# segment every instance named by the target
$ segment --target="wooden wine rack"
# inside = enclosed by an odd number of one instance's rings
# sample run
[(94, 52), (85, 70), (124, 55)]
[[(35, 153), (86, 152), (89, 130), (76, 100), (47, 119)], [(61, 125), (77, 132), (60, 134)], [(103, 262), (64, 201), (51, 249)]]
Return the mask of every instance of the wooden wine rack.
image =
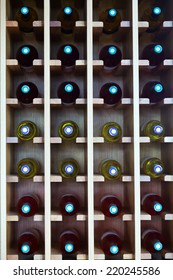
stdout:
[[(144, 32), (150, 23), (138, 20), (138, 12), (141, 19), (140, 0), (116, 1), (116, 8), (120, 10), (123, 19), (119, 31), (112, 35), (102, 35), (103, 22), (99, 22), (99, 12), (115, 4), (113, 0), (102, 1), (94, 0), (72, 1), (80, 13), (80, 21), (76, 22), (75, 30), (73, 35), (61, 35), (61, 22), (56, 21), (58, 10), (70, 1), (27, 0), (18, 1), (6, 0), (0, 0), (0, 141), (0, 259), (19, 259), (16, 243), (18, 235), (26, 229), (36, 227), (41, 231), (44, 241), (43, 249), (34, 255), (34, 259), (62, 259), (62, 255), (57, 249), (58, 236), (63, 229), (70, 228), (75, 228), (81, 233), (83, 246), (77, 255), (77, 259), (106, 259), (98, 244), (101, 233), (105, 230), (114, 229), (118, 231), (124, 240), (124, 250), (121, 255), (121, 259), (151, 259), (151, 254), (141, 248), (141, 232), (147, 228), (154, 227), (163, 233), (168, 243), (163, 255), (164, 259), (173, 259), (173, 207), (173, 193), (172, 189), (173, 181), (173, 124), (171, 120), (173, 115), (173, 97), (165, 98), (162, 103), (156, 106), (152, 106), (147, 98), (140, 98), (139, 92), (145, 83), (154, 77), (164, 83), (167, 91), (172, 91), (173, 59), (172, 50), (173, 19), (171, 13), (171, 1), (165, 0), (166, 18), (159, 34), (153, 33), (149, 35)], [(147, 72), (149, 61), (140, 59), (141, 51), (146, 44), (156, 41), (163, 43), (167, 51), (167, 58), (163, 63), (162, 67), (157, 73)], [(165, 213), (160, 217), (152, 217), (148, 214), (140, 212), (141, 196), (147, 192), (155, 191), (164, 197), (170, 211)], [(18, 216), (14, 210), (15, 204), (21, 195), (28, 193), (38, 193), (42, 203), (40, 213), (31, 218), (23, 219)], [(105, 44), (114, 43), (123, 51), (123, 58), (118, 69), (108, 74), (103, 71), (103, 62), (98, 57), (99, 51)], [(79, 48), (80, 58), (76, 62), (75, 71), (68, 73), (62, 72), (61, 61), (56, 59), (56, 54), (59, 46), (66, 42), (75, 44)], [(34, 72), (28, 74), (21, 71), (15, 56), (17, 48), (24, 43), (31, 43), (36, 47), (39, 53), (39, 59), (33, 61)], [(29, 5), (37, 10), (39, 19), (33, 23), (34, 30), (32, 34), (21, 33), (18, 28), (18, 24), (14, 19), (15, 12), (20, 5)], [(116, 194), (121, 199), (126, 210), (121, 216), (114, 219), (107, 218), (99, 211), (99, 202), (102, 196), (109, 193)], [(148, 176), (140, 174), (140, 159), (146, 156), (158, 156), (164, 161), (166, 168), (162, 180), (153, 180)], [(15, 96), (16, 86), (27, 79), (37, 84), (39, 91), (39, 98), (34, 99), (34, 106), (26, 109), (21, 106)], [(99, 96), (99, 90), (104, 83), (109, 81), (117, 82), (123, 90), (123, 96), (120, 106), (113, 108), (105, 108), (103, 100)], [(61, 82), (69, 79), (78, 83), (81, 93), (74, 106), (68, 107), (62, 105), (56, 94), (58, 86)], [(64, 193), (79, 194), (82, 210), (75, 217), (65, 218), (58, 212), (57, 199)], [(149, 137), (140, 137), (140, 126), (143, 122), (155, 118), (162, 121), (166, 129), (166, 135), (161, 143), (150, 143)], [(16, 174), (16, 165), (19, 160), (28, 156), (37, 159), (41, 164), (41, 173), (30, 180), (21, 180)], [(99, 172), (99, 165), (102, 160), (107, 158), (113, 158), (121, 163), (123, 171), (122, 180), (115, 182), (107, 182)], [(27, 119), (34, 121), (40, 129), (40, 137), (35, 137), (31, 143), (21, 144), (15, 134), (15, 130), (19, 122)], [(75, 181), (66, 181), (57, 173), (57, 164), (66, 157), (73, 157), (79, 162), (80, 172)], [(58, 137), (57, 128), (61, 122), (70, 119), (74, 121), (79, 125), (80, 134), (75, 143), (66, 144)], [(101, 133), (101, 128), (107, 121), (116, 121), (121, 125), (123, 132), (122, 143), (105, 143)], [(151, 1), (145, 1), (146, 5)]]

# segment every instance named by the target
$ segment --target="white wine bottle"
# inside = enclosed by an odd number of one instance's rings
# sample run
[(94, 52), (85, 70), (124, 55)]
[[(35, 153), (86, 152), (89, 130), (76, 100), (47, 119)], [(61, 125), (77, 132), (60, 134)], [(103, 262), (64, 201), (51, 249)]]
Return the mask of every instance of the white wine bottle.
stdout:
[(60, 124), (58, 128), (58, 132), (60, 137), (64, 140), (75, 140), (79, 133), (79, 129), (76, 123), (72, 121), (68, 120), (70, 121), (65, 121)]
[(162, 175), (164, 171), (164, 167), (163, 162), (159, 159), (155, 157), (153, 158), (148, 158), (143, 160), (141, 164), (141, 171), (145, 174), (149, 176), (154, 179), (160, 178)]
[(58, 170), (60, 174), (63, 178), (67, 178), (68, 179), (73, 178), (77, 176), (79, 172), (79, 165), (77, 161), (71, 158), (67, 159), (62, 160), (58, 166)]
[(118, 161), (112, 160), (106, 160), (101, 163), (100, 170), (101, 174), (106, 178), (104, 179), (111, 180), (116, 180), (120, 179), (121, 175), (121, 166)]
[(35, 160), (31, 158), (25, 158), (21, 160), (20, 160), (17, 166), (17, 174), (18, 174), (20, 178), (25, 179), (30, 179), (32, 178), (38, 173), (39, 169), (39, 163)]
[(109, 122), (103, 125), (102, 129), (101, 133), (104, 138), (106, 142), (117, 142), (121, 140), (122, 136), (122, 130), (119, 124), (118, 124), (114, 122)]
[(38, 131), (36, 124), (30, 121), (27, 120), (20, 122), (17, 128), (17, 132), (16, 133), (18, 138), (23, 141), (31, 141), (36, 135)]
[(159, 141), (163, 139), (164, 134), (165, 130), (164, 127), (160, 121), (154, 120), (152, 120), (144, 124), (141, 128), (141, 133), (142, 135), (150, 137), (150, 140), (153, 141)]

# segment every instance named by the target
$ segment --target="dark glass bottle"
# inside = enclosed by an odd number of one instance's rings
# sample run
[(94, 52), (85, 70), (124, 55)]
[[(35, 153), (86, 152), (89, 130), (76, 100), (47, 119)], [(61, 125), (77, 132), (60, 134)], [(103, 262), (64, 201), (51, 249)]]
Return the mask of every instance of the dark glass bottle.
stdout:
[(27, 255), (31, 255), (33, 254), (40, 249), (40, 237), (41, 237), (40, 233), (37, 229), (33, 229), (24, 232), (19, 236), (18, 241), (18, 250), (20, 254)]
[(149, 66), (153, 68), (157, 67), (158, 66), (162, 63), (165, 58), (164, 50), (162, 46), (162, 45), (154, 43), (152, 44), (150, 44), (146, 46), (143, 50), (142, 55), (142, 59), (144, 59), (149, 60), (150, 64)]
[(38, 16), (36, 11), (31, 7), (26, 6), (22, 6), (17, 12), (15, 17), (18, 22), (19, 30), (24, 32), (28, 33), (33, 31), (33, 21), (34, 21), (38, 20)]
[(79, 211), (80, 207), (80, 205), (79, 201), (77, 197), (71, 194), (66, 194), (62, 196), (59, 203), (60, 213), (61, 211), (62, 215), (69, 216), (71, 216), (75, 214)]
[(38, 195), (33, 194), (23, 195), (18, 201), (17, 206), (17, 211), (20, 216), (26, 217), (30, 217), (34, 215), (38, 212), (39, 208), (39, 204), (40, 204)]
[(38, 173), (39, 169), (39, 164), (36, 160), (29, 158), (25, 158), (23, 159), (18, 162), (17, 169), (18, 176), (23, 179), (30, 179), (32, 178)]
[(159, 231), (152, 229), (148, 229), (150, 230), (145, 230), (142, 235), (142, 246), (151, 253), (161, 252), (164, 249), (165, 243), (163, 236), (161, 235)]
[(165, 18), (165, 17), (161, 9), (162, 8), (155, 6), (157, 7), (150, 7), (145, 10), (142, 17), (142, 20), (145, 21), (149, 22), (149, 28), (147, 28), (146, 32), (151, 33), (157, 31), (161, 26)]
[(80, 59), (79, 58), (79, 52), (77, 48), (73, 45), (71, 44), (61, 46), (58, 51), (57, 55), (57, 59), (61, 60), (62, 66), (64, 68), (68, 70), (69, 69), (73, 69), (75, 65), (76, 60)]
[(76, 230), (72, 229), (74, 230), (68, 229), (70, 230), (66, 230), (60, 234), (58, 242), (60, 251), (63, 253), (61, 254), (76, 254), (79, 250), (81, 246), (81, 243), (79, 234)]
[(141, 171), (145, 174), (149, 176), (154, 179), (160, 178), (162, 175), (164, 171), (164, 167), (163, 163), (160, 159), (153, 157), (155, 158), (147, 158), (142, 161), (141, 166)]
[(57, 94), (58, 98), (61, 98), (63, 104), (67, 105), (74, 104), (77, 98), (79, 98), (80, 92), (80, 90), (77, 84), (71, 81), (67, 81), (62, 83), (61, 83), (58, 89)]
[(103, 251), (105, 255), (114, 255), (119, 254), (122, 249), (122, 241), (120, 237), (116, 232), (112, 231), (106, 231), (101, 237), (100, 244)]
[(75, 27), (75, 22), (79, 20), (79, 15), (77, 10), (76, 9), (69, 6), (65, 6), (60, 12), (58, 18), (59, 21), (61, 21), (61, 31), (66, 34), (69, 34), (73, 32)]
[(147, 83), (143, 86), (141, 97), (144, 98), (149, 98), (150, 102), (152, 103), (156, 103), (162, 101), (165, 97), (166, 99), (167, 95), (165, 91), (164, 86), (158, 81), (151, 81)]
[(114, 195), (106, 195), (103, 197), (102, 198), (100, 202), (101, 203), (100, 207), (101, 205), (101, 210), (104, 215), (110, 217), (115, 217), (120, 214), (120, 213), (122, 210), (122, 205), (119, 199)]
[(100, 98), (102, 98), (104, 99), (104, 103), (107, 105), (115, 105), (120, 102), (120, 101), (122, 97), (122, 91), (119, 85), (115, 83), (107, 83), (103, 85), (100, 91)]
[(16, 90), (16, 96), (19, 102), (25, 105), (31, 105), (33, 103), (33, 99), (36, 98), (38, 98), (38, 89), (36, 85), (34, 83), (30, 82), (21, 82), (23, 83), (19, 84)]
[(160, 215), (164, 210), (164, 206), (162, 198), (158, 195), (154, 193), (149, 193), (145, 195), (144, 195), (142, 199), (142, 210), (146, 212), (151, 215)]
[(104, 26), (103, 29), (103, 33), (110, 34), (114, 33), (114, 32), (118, 31), (118, 30), (120, 26), (121, 20), (121, 16), (119, 12), (119, 11), (114, 8), (109, 8), (111, 9), (107, 9), (101, 13), (99, 20), (103, 22)]
[(33, 61), (34, 59), (38, 59), (38, 53), (35, 47), (31, 45), (22, 45), (18, 50), (16, 54), (16, 59), (17, 59), (19, 64), (22, 69), (27, 69), (25, 70), (32, 68), (33, 66)]
[(107, 70), (111, 70), (115, 68), (120, 64), (122, 59), (122, 55), (121, 51), (117, 46), (113, 45), (108, 45), (104, 47), (103, 47), (100, 52), (99, 55), (99, 59), (104, 61), (104, 68)]

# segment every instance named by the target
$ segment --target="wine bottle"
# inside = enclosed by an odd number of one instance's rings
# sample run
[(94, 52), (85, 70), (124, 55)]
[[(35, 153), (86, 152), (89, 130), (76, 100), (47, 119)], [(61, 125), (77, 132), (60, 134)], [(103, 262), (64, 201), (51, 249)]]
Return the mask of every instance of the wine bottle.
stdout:
[(119, 29), (121, 21), (121, 16), (119, 12), (119, 11), (114, 8), (109, 8), (102, 12), (102, 13), (99, 20), (103, 22), (104, 26), (103, 29), (103, 33), (107, 34), (111, 34), (116, 32)]
[(73, 45), (71, 44), (61, 46), (58, 51), (57, 55), (57, 59), (61, 60), (62, 67), (65, 69), (70, 70), (68, 69), (73, 69), (75, 65), (76, 60), (80, 59), (79, 58), (79, 52), (77, 48)]
[(77, 176), (79, 172), (79, 165), (77, 161), (73, 159), (69, 158), (71, 159), (66, 159), (62, 160), (58, 166), (58, 170), (60, 174), (63, 178), (73, 178)]
[(20, 122), (17, 128), (17, 132), (16, 133), (18, 138), (23, 141), (29, 141), (33, 139), (36, 135), (38, 130), (36, 124), (30, 121), (27, 120)]
[(113, 160), (106, 160), (101, 163), (101, 169), (100, 167), (101, 174), (106, 178), (104, 179), (111, 180), (116, 180), (120, 179), (121, 175), (121, 167), (119, 163), (117, 161)]
[(72, 121), (68, 120), (70, 121), (65, 121), (60, 124), (58, 128), (58, 132), (60, 137), (64, 140), (75, 140), (78, 136), (79, 133), (79, 129), (76, 123)]
[(34, 194), (23, 195), (18, 201), (17, 206), (17, 211), (20, 216), (26, 217), (30, 217), (34, 215), (38, 212), (39, 208), (40, 201), (38, 196)]
[(164, 135), (165, 131), (164, 127), (160, 121), (154, 120), (152, 120), (146, 123), (141, 127), (141, 131), (142, 135), (144, 135), (150, 137), (150, 140), (153, 141), (157, 141), (162, 140)]
[(145, 10), (143, 14), (142, 19), (143, 21), (147, 21), (149, 24), (149, 28), (147, 28), (146, 32), (151, 33), (156, 31), (159, 30), (165, 18), (164, 14), (163, 13), (161, 8), (157, 6), (153, 7), (150, 7)]
[(19, 84), (16, 90), (16, 96), (19, 102), (23, 104), (24, 105), (28, 105), (26, 106), (33, 104), (33, 100), (34, 98), (38, 98), (38, 89), (36, 85), (34, 83), (30, 82), (23, 82)]
[(59, 203), (60, 213), (61, 211), (62, 215), (69, 216), (76, 214), (79, 210), (80, 209), (80, 205), (79, 201), (77, 197), (71, 194), (66, 194), (62, 196)]
[(143, 86), (141, 97), (144, 98), (149, 98), (150, 102), (152, 103), (156, 103), (162, 101), (165, 97), (166, 99), (167, 95), (165, 91), (164, 86), (158, 81), (151, 81), (147, 83)]
[(151, 215), (159, 215), (163, 212), (164, 208), (163, 202), (162, 198), (158, 195), (154, 193), (149, 193), (145, 195), (144, 195), (142, 199), (142, 210), (146, 212)]
[(118, 124), (114, 122), (109, 122), (103, 125), (105, 126), (102, 127), (102, 131), (101, 132), (102, 136), (106, 142), (117, 142), (121, 140), (122, 136), (122, 130), (119, 124)]
[(161, 160), (155, 157), (154, 158), (150, 158), (144, 159), (144, 160), (141, 164), (141, 170), (144, 174), (148, 175), (152, 178), (154, 179), (159, 178), (162, 176), (164, 170), (164, 166)]
[(121, 213), (122, 209), (122, 205), (120, 200), (114, 195), (106, 195), (103, 197), (102, 198), (100, 202), (100, 206), (102, 213), (106, 216), (111, 217), (115, 217)]
[(77, 98), (79, 98), (80, 92), (80, 90), (77, 84), (71, 81), (69, 81), (61, 83), (58, 89), (57, 94), (58, 98), (61, 98), (63, 104), (68, 105), (74, 104)]
[(104, 99), (104, 103), (107, 105), (115, 105), (119, 103), (122, 97), (122, 91), (119, 85), (115, 83), (108, 83), (104, 84), (101, 88), (100, 93), (100, 98), (102, 98)]
[(153, 43), (155, 44), (150, 44), (146, 46), (143, 50), (142, 55), (142, 59), (144, 59), (149, 60), (150, 64), (149, 66), (153, 69), (157, 67), (162, 63), (165, 58), (164, 50), (162, 46), (163, 45), (157, 44)]
[(120, 49), (117, 46), (113, 45), (108, 45), (104, 47), (103, 47), (100, 52), (99, 55), (99, 59), (104, 61), (104, 69), (107, 70), (111, 70), (117, 67), (120, 63), (122, 58), (122, 54)]
[(161, 252), (164, 249), (165, 245), (164, 239), (162, 235), (161, 235), (159, 231), (152, 229), (147, 229), (149, 230), (145, 230), (142, 235), (142, 246), (151, 253)]
[(28, 70), (32, 69), (33, 65), (33, 61), (34, 59), (38, 59), (38, 53), (35, 47), (31, 45), (22, 45), (17, 51), (16, 55), (16, 59), (17, 59), (19, 64), (22, 69), (24, 69)]
[(100, 244), (103, 251), (105, 255), (115, 255), (119, 253), (122, 249), (122, 241), (120, 237), (116, 232), (112, 231), (106, 231), (101, 237)]
[(41, 238), (40, 232), (36, 229), (31, 229), (33, 230), (28, 230), (24, 232), (19, 236), (18, 241), (18, 249), (19, 253), (23, 254), (24, 255), (31, 255), (38, 251), (40, 248), (40, 236)]
[(39, 163), (33, 159), (29, 158), (25, 158), (21, 160), (20, 160), (17, 166), (17, 172), (19, 176), (20, 177), (24, 179), (30, 179), (32, 178), (38, 173), (39, 169)]
[(79, 20), (79, 16), (78, 11), (70, 6), (65, 6), (60, 12), (58, 18), (59, 21), (61, 21), (61, 32), (66, 33), (64, 34), (69, 34), (73, 32), (75, 27), (75, 22)]
[(79, 234), (76, 230), (72, 229), (73, 230), (69, 229), (64, 231), (60, 234), (58, 242), (59, 244), (59, 248), (63, 255), (64, 254), (76, 254), (79, 250), (81, 246), (80, 238)]
[(34, 21), (38, 20), (38, 16), (36, 11), (31, 7), (26, 6), (22, 6), (17, 12), (16, 15), (16, 19), (18, 22), (19, 30), (27, 33), (32, 32), (33, 32), (33, 21)]

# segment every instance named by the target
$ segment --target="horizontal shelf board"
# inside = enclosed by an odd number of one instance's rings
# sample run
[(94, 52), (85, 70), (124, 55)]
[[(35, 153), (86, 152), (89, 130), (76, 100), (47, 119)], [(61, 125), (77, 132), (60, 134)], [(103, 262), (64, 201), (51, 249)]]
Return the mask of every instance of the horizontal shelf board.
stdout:
[(149, 214), (145, 212), (141, 212), (141, 221), (150, 221), (151, 219), (151, 215), (149, 215)]
[[(160, 141), (158, 142), (160, 143), (173, 143), (173, 136), (166, 136), (162, 138), (164, 139)], [(140, 139), (140, 143), (152, 143), (154, 142), (150, 140), (150, 137), (145, 136), (141, 136)]]
[[(17, 21), (9, 20), (7, 21), (6, 22), (6, 27), (9, 28), (18, 28), (18, 22)], [(43, 27), (44, 25), (44, 21), (39, 20), (37, 21), (33, 21), (33, 27), (40, 28), (38, 27)]]
[[(133, 176), (126, 175), (122, 175), (121, 178), (121, 180), (119, 181), (126, 182), (132, 182), (133, 180)], [(94, 177), (94, 182), (105, 182), (105, 180), (104, 176), (103, 176), (99, 174), (95, 174)]]
[(141, 253), (141, 259), (143, 259), (150, 260), (151, 258), (151, 254), (146, 250), (142, 248)]
[[(97, 143), (95, 144), (100, 143), (107, 143), (109, 142), (104, 141), (104, 137), (100, 137), (102, 136), (98, 137), (93, 137), (93, 143)], [(121, 141), (117, 142), (120, 143), (132, 143), (132, 137), (122, 137)], [(109, 141), (110, 145), (111, 143)]]
[[(94, 213), (94, 220), (97, 221), (104, 221), (106, 217), (101, 211), (97, 210), (95, 210)], [(131, 221), (133, 220), (133, 216), (132, 214), (122, 213), (121, 212), (120, 216), (122, 219), (122, 221)], [(114, 221), (114, 218), (112, 218), (113, 220), (111, 221)], [(116, 220), (116, 217), (115, 218)]]
[[(160, 179), (160, 181), (169, 182), (173, 182), (173, 175), (164, 175), (159, 179), (155, 179), (159, 181)], [(140, 182), (150, 182), (152, 179), (150, 176), (146, 175), (141, 175), (140, 178)]]
[[(19, 139), (17, 138), (19, 137), (7, 137), (6, 139), (6, 143), (9, 144), (14, 144), (21, 143)], [(36, 144), (43, 143), (44, 143), (44, 138), (42, 137), (34, 137), (32, 141), (32, 142)]]
[[(56, 71), (56, 68), (60, 68), (61, 71), (61, 67), (62, 65), (61, 60), (55, 59), (51, 59), (49, 63), (52, 70), (53, 69), (55, 68)], [(86, 67), (87, 63), (87, 61), (85, 60), (76, 60), (75, 63), (75, 68), (77, 68)]]
[[(7, 183), (18, 183), (20, 179), (17, 175), (7, 175), (6, 180), (7, 178)], [(33, 182), (44, 182), (44, 176), (42, 175), (38, 175), (33, 177)]]
[[(58, 211), (52, 211), (51, 214), (51, 221), (63, 221), (63, 215)], [(79, 221), (86, 221), (86, 216), (88, 216), (84, 213), (80, 213), (76, 214), (76, 220)]]
[(164, 220), (172, 221), (173, 219), (173, 213), (166, 213), (162, 214), (164, 215)]
[[(95, 30), (95, 28), (100, 28), (102, 32), (102, 29), (104, 25), (102, 21), (94, 21), (92, 22), (92, 26)], [(120, 26), (120, 28), (127, 28), (131, 27), (131, 22), (129, 21), (121, 21)]]
[(168, 252), (166, 253), (165, 254), (165, 259), (173, 259), (173, 252)]
[[(118, 106), (123, 105), (129, 105), (133, 104), (133, 99), (131, 98), (122, 98), (120, 102), (120, 104), (118, 104)], [(102, 98), (93, 98), (93, 105), (104, 105), (104, 99)], [(108, 106), (109, 108), (109, 105)]]
[[(62, 176), (58, 175), (51, 175), (51, 182), (62, 182), (63, 179)], [(87, 182), (87, 176), (83, 175), (80, 175), (76, 176), (76, 182)]]
[[(93, 67), (96, 68), (101, 68), (105, 65), (104, 64), (103, 60), (93, 60)], [(120, 67), (121, 66), (131, 66), (132, 64), (132, 60), (130, 59), (124, 59), (122, 60), (121, 61)]]
[[(82, 28), (86, 27), (86, 21), (76, 21), (75, 23), (75, 27), (78, 28)], [(61, 22), (59, 21), (50, 21), (50, 27), (52, 28), (56, 27), (54, 28), (57, 28), (61, 27)]]
[[(78, 261), (79, 260), (87, 260), (87, 256), (88, 258), (87, 254), (78, 253), (76, 257)], [(62, 260), (62, 254), (52, 254), (51, 256), (51, 260)]]
[[(62, 105), (62, 102), (60, 98), (51, 98), (50, 100), (50, 104), (53, 106), (54, 105)], [(75, 104), (76, 105), (86, 105), (87, 103), (87, 99), (83, 98), (77, 98)]]
[(45, 258), (46, 257), (42, 254), (36, 254), (33, 256), (34, 260), (44, 260)]
[[(150, 64), (149, 60), (144, 59), (140, 59), (139, 62), (138, 61), (140, 67), (146, 67), (150, 66)], [(163, 66), (172, 66), (173, 64), (173, 59), (165, 59), (163, 62)]]
[[(94, 257), (95, 260), (105, 260), (105, 255), (101, 249), (99, 248), (95, 248), (95, 252)], [(126, 260), (130, 260), (134, 259), (134, 254), (128, 252), (123, 250), (121, 253), (123, 255), (123, 259)]]
[[(147, 21), (139, 21), (138, 23), (138, 27), (141, 28), (146, 28), (144, 29), (149, 28), (149, 22)], [(164, 21), (162, 25), (163, 28), (169, 28), (173, 27), (173, 21)]]
[[(20, 216), (18, 214), (14, 213), (8, 213), (7, 216), (7, 222), (16, 222), (17, 220), (17, 223), (20, 219)], [(37, 214), (33, 216), (33, 221), (44, 221), (44, 215), (42, 214)]]
[[(9, 66), (18, 66), (19, 68), (18, 60), (16, 59), (6, 59), (6, 65)], [(44, 59), (34, 59), (33, 62), (33, 66), (37, 66), (35, 67), (39, 66), (43, 66), (44, 65), (43, 60)]]
[[(21, 105), (17, 98), (7, 98), (6, 100), (6, 104), (8, 105), (20, 107)], [(44, 103), (44, 99), (42, 98), (34, 98), (33, 100), (33, 104), (36, 105), (43, 105)]]

